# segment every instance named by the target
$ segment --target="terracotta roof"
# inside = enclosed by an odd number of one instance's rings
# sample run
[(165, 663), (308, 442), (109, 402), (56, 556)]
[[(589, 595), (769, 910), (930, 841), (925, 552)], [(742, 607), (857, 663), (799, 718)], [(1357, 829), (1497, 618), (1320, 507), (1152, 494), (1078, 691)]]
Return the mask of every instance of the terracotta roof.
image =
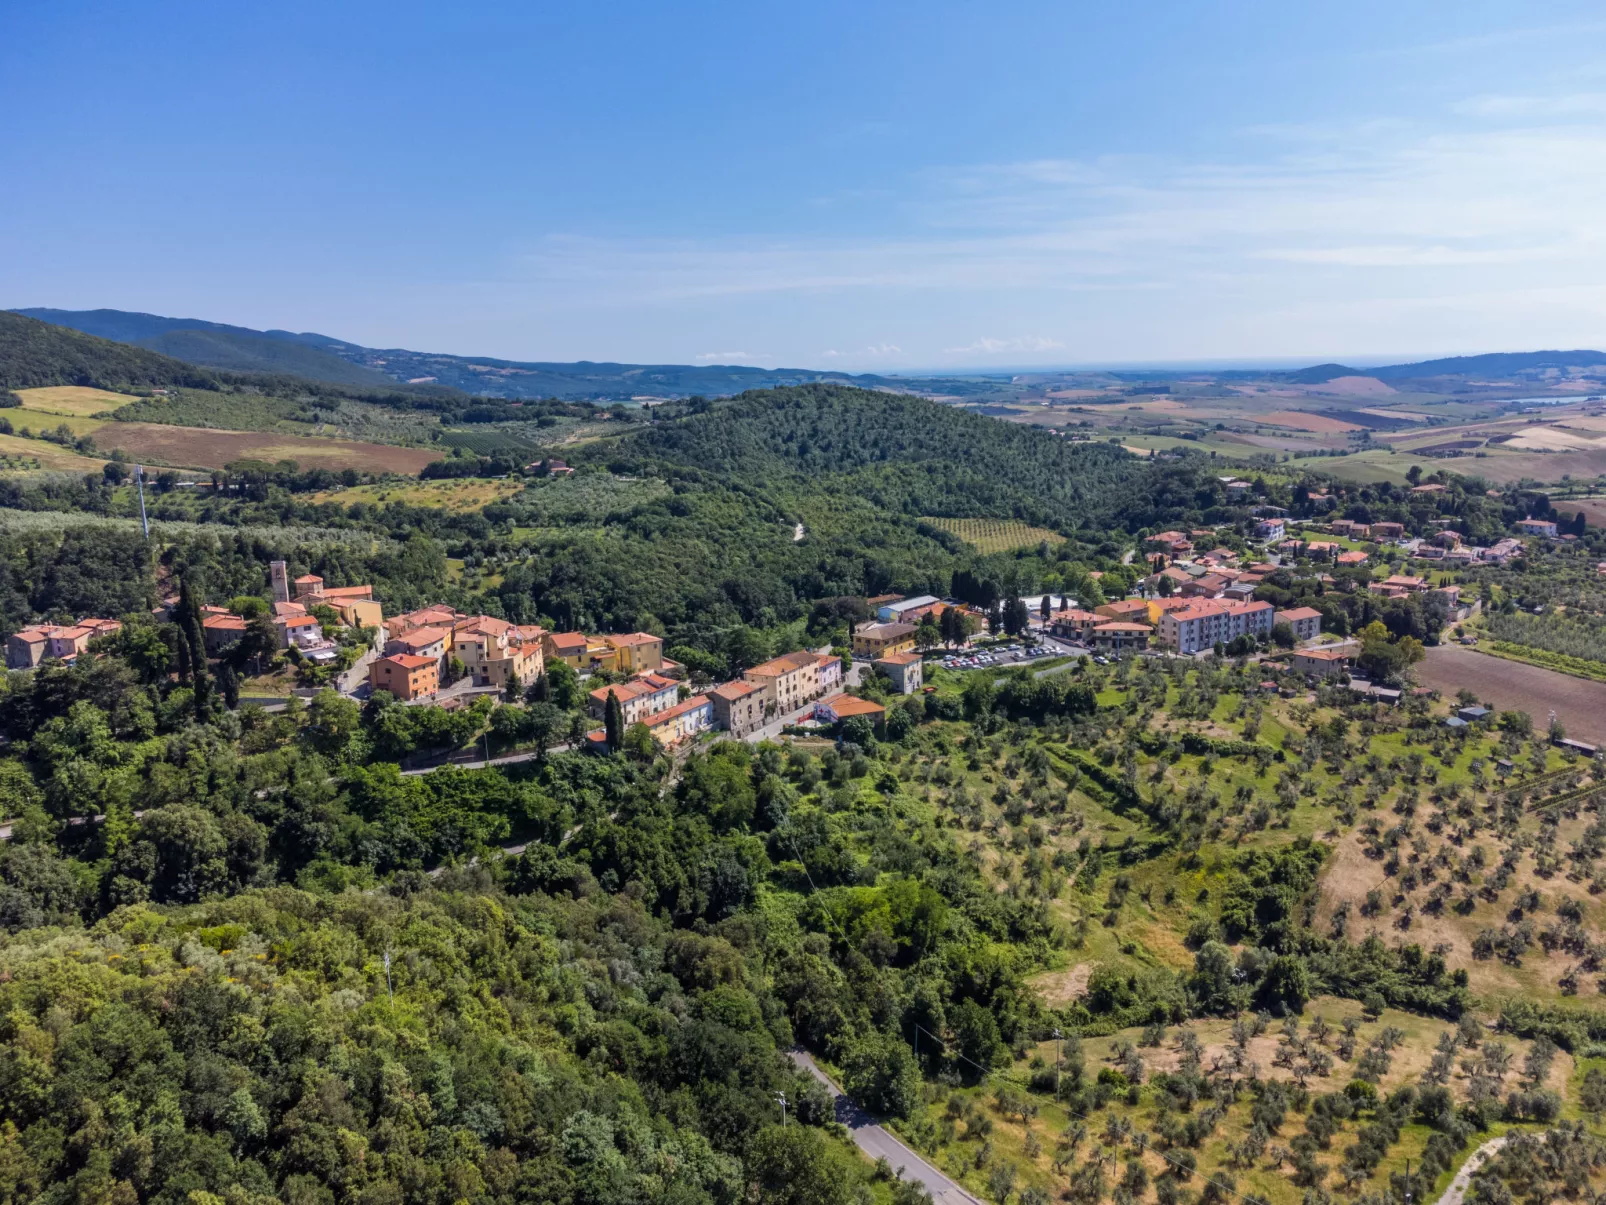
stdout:
[(418, 669), (436, 665), (436, 658), (419, 656), (411, 654), (402, 653), (390, 655), (380, 659), (376, 664), (382, 664), (388, 662), (409, 670)]
[(1277, 613), (1280, 617), (1291, 620), (1322, 619), (1322, 613), (1313, 608), (1307, 607), (1301, 607)]
[[(781, 676), (818, 663), (818, 655), (804, 651), (797, 651), (780, 656), (747, 670), (745, 674), (763, 677)], [(883, 625), (889, 627), (901, 626), (908, 628), (911, 633), (914, 629), (908, 625), (890, 625)]]
[(447, 630), (439, 627), (419, 627), (394, 638), (395, 641), (407, 647), (422, 648), (445, 640), (448, 634)]
[(712, 706), (705, 696), (694, 696), (652, 715), (645, 717), (641, 721), (649, 728), (653, 728), (699, 708), (708, 708)]
[(318, 625), (318, 620), (314, 617), (307, 615), (291, 615), (275, 621), (286, 628), (296, 628)]
[(295, 584), (299, 584), (315, 582), (321, 583), (324, 579), (317, 575), (311, 574), (305, 574), (294, 579)]
[(1135, 633), (1139, 632), (1147, 634), (1152, 632), (1148, 625), (1136, 623), (1113, 622), (1100, 625), (1093, 629), (1095, 634), (1102, 632), (1109, 633)]
[(589, 644), (588, 638), (583, 633), (553, 633), (546, 637), (556, 649), (561, 650), (583, 651)]
[(320, 593), (325, 598), (339, 600), (343, 599), (364, 600), (371, 598), (372, 588), (369, 584), (356, 586), (325, 588)]
[(1356, 655), (1350, 650), (1335, 650), (1313, 649), (1295, 653), (1296, 657), (1303, 657), (1326, 661), (1351, 660)]
[(276, 602), (272, 604), (273, 612), (276, 617), (302, 616), (307, 614), (307, 607), (299, 602)]
[(203, 628), (215, 630), (232, 631), (245, 631), (247, 625), (244, 619), (235, 615), (209, 615), (202, 622)]
[(1263, 601), (1253, 601), (1243, 602), (1232, 600), (1212, 599), (1210, 600), (1194, 600), (1189, 606), (1179, 609), (1173, 613), (1174, 618), (1180, 621), (1217, 614), (1238, 613), (1273, 609), (1270, 603)]
[(826, 705), (834, 712), (839, 719), (860, 715), (884, 714), (885, 710), (883, 706), (872, 701), (851, 696), (844, 695), (826, 701)]
[(482, 614), (457, 621), (454, 626), (454, 632), (478, 632), (493, 636), (500, 636), (511, 630), (514, 625), (504, 620)]
[(646, 633), (636, 632), (617, 635), (603, 636), (604, 642), (615, 647), (631, 647), (657, 643), (662, 643), (662, 638)]
[(713, 689), (709, 693), (727, 701), (735, 701), (760, 690), (758, 686), (750, 682), (739, 680), (723, 684)]
[(906, 665), (922, 661), (924, 656), (918, 652), (909, 651), (900, 653), (892, 654), (876, 659), (872, 664)]
[(611, 692), (622, 703), (644, 695), (655, 694), (671, 688), (678, 688), (678, 684), (674, 680), (649, 673), (622, 683), (600, 687), (590, 691), (590, 696), (599, 702), (605, 702)]

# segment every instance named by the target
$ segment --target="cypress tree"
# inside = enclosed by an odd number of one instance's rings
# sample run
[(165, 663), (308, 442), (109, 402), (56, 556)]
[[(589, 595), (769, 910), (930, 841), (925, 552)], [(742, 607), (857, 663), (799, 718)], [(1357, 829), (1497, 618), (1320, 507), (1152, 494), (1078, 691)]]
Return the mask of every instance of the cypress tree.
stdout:
[(606, 740), (610, 752), (617, 752), (622, 746), (624, 723), (621, 706), (615, 693), (610, 692), (607, 698), (604, 715)]
[(220, 662), (216, 672), (216, 682), (218, 691), (228, 708), (233, 709), (237, 708), (239, 703), (239, 679), (233, 668), (226, 662)]

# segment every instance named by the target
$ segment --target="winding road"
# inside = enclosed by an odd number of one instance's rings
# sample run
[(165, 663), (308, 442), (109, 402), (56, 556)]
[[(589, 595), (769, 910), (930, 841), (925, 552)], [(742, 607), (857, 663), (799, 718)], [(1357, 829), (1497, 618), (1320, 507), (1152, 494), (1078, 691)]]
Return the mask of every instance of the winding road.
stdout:
[(836, 1120), (847, 1128), (855, 1144), (871, 1159), (884, 1158), (903, 1178), (920, 1184), (930, 1193), (935, 1205), (984, 1205), (980, 1201), (925, 1160), (890, 1132), (878, 1124), (873, 1117), (844, 1094), (805, 1051), (794, 1049), (788, 1053), (795, 1065), (809, 1073), (827, 1088), (834, 1100)]

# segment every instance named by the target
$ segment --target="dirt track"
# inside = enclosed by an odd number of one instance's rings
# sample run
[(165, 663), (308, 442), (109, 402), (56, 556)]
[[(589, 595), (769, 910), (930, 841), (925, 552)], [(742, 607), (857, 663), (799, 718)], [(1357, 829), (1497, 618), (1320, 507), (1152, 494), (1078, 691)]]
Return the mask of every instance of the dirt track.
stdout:
[(1428, 649), (1426, 659), (1415, 669), (1421, 684), (1436, 688), (1451, 698), (1464, 686), (1498, 709), (1518, 709), (1529, 712), (1536, 727), (1542, 731), (1553, 708), (1569, 735), (1593, 743), (1606, 743), (1606, 684), (1573, 677), (1559, 672), (1491, 656), (1458, 646), (1444, 645)]

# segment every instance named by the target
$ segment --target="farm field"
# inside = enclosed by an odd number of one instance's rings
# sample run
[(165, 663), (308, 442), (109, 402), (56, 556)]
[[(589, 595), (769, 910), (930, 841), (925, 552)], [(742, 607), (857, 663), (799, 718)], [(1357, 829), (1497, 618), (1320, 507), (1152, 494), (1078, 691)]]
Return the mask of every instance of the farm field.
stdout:
[(1419, 681), (1452, 696), (1460, 688), (1470, 689), (1482, 700), (1501, 709), (1520, 709), (1528, 712), (1541, 727), (1553, 708), (1570, 735), (1594, 743), (1606, 743), (1606, 683), (1593, 682), (1548, 669), (1483, 654), (1460, 646), (1443, 645), (1428, 649), (1425, 660), (1415, 668)]
[(115, 432), (104, 432), (98, 441), (105, 450), (120, 449), (131, 459), (178, 467), (221, 468), (238, 459), (254, 459), (266, 461), (293, 460), (304, 467), (345, 468), (413, 474), (440, 456), (435, 450), (359, 442), (142, 423), (119, 423)]
[[(1348, 1182), (1356, 1195), (1381, 1190), (1411, 1162), (1419, 1169), (1434, 1131), (1422, 1122), (1406, 1126), (1369, 1173), (1348, 1173), (1344, 1164), (1366, 1120), (1363, 1111), (1337, 1110), (1346, 1115), (1320, 1142), (1304, 1135), (1323, 1134), (1311, 1105), (1319, 1098), (1340, 1096), (1359, 1070), (1380, 1101), (1405, 1088), (1420, 1089), (1438, 1050), (1460, 1049), (1468, 1066), (1478, 1068), (1486, 1041), (1494, 1060), (1510, 1067), (1501, 1077), (1511, 1087), (1531, 1065), (1543, 1090), (1561, 1092), (1575, 1075), (1575, 1060), (1563, 1051), (1529, 1063), (1535, 1043), (1519, 1039), (1477, 1039), (1477, 1048), (1464, 1046), (1457, 1024), (1388, 1008), (1370, 1017), (1352, 1000), (1319, 996), (1291, 1023), (1264, 1016), (1248, 1024), (1215, 1018), (1121, 1031), (1106, 1037), (1040, 1043), (985, 1085), (935, 1091), (936, 1100), (897, 1129), (920, 1151), (982, 1199), (1000, 1199), (998, 1167), (1011, 1167), (1017, 1189), (1034, 1188), (1051, 1200), (1084, 1200), (1092, 1169), (1102, 1161), (1135, 1202), (1152, 1199), (1156, 1180), (1203, 1182), (1274, 1205), (1300, 1205), (1312, 1181)], [(1095, 1112), (1079, 1110), (1063, 1100), (1096, 1079), (1113, 1086), (1118, 1082), (1144, 1084), (1135, 1102), (1118, 1087)], [(1179, 1112), (1170, 1088), (1195, 1080), (1241, 1086)], [(1444, 1086), (1452, 1103), (1467, 1098), (1473, 1075), (1452, 1070)], [(1436, 1187), (1449, 1181), (1448, 1167), (1428, 1181)], [(1057, 1065), (1061, 1091), (1050, 1095)], [(1478, 1134), (1466, 1146), (1464, 1154), (1487, 1136)]]
[(1009, 551), (1016, 548), (1029, 547), (1045, 541), (1052, 545), (1062, 543), (1064, 538), (1053, 530), (1032, 526), (1018, 520), (927, 517), (920, 521), (957, 536), (985, 554)]
[(361, 503), (381, 505), (391, 503), (445, 510), (454, 513), (464, 513), (481, 509), (486, 505), (515, 495), (524, 487), (522, 482), (479, 479), (445, 480), (378, 483), (316, 493), (310, 497), (317, 502), (334, 502), (346, 505)]
[(0, 435), (0, 457), (28, 468), (86, 473), (99, 473), (104, 465), (104, 460), (84, 456), (51, 442), (12, 435)]
[(23, 409), (51, 414), (88, 417), (112, 411), (141, 399), (128, 395), (93, 388), (76, 386), (58, 386), (19, 390), (15, 392), (23, 399)]
[[(1490, 1033), (1505, 995), (1593, 1007), (1606, 988), (1577, 951), (1600, 946), (1606, 906), (1573, 858), (1598, 823), (1591, 764), (1551, 748), (1540, 730), (1443, 727), (1453, 702), (1414, 698), (1394, 709), (1358, 701), (1341, 689), (1263, 693), (1261, 667), (1131, 661), (1107, 668), (1079, 665), (1059, 681), (1092, 690), (1100, 711), (979, 733), (959, 724), (891, 761), (912, 811), (931, 813), (990, 884), (997, 900), (1053, 926), (1043, 969), (1026, 981), (1046, 1005), (1103, 1018), (1130, 999), (1132, 1019), (1065, 1042), (1020, 1043), (981, 1083), (953, 1060), (900, 1131), (923, 1155), (984, 1199), (1093, 1200), (1092, 1185), (1119, 1183), (1136, 1205), (1171, 1202), (1176, 1185), (1216, 1185), (1264, 1205), (1303, 1205), (1313, 1184), (1360, 1201), (1386, 1190), (1410, 1159), (1418, 1193), (1441, 1190), (1455, 1165), (1488, 1135), (1447, 1132), (1439, 1102), (1378, 1135), (1385, 1100), (1483, 1101), (1526, 1091), (1564, 1092), (1573, 1117), (1583, 1069), (1600, 1065), (1512, 1033)], [(1281, 924), (1308, 925), (1297, 955), (1315, 979), (1398, 950), (1436, 961), (1426, 992), (1440, 999), (1466, 976), (1468, 1020), (1397, 1008), (1352, 986), (1348, 1000), (1317, 994), (1292, 1018), (1241, 993), (1220, 1014), (1180, 1023), (1158, 994), (1174, 975), (1196, 986), (1218, 955), (1225, 993), (1237, 958), (1271, 957)], [(935, 699), (957, 699), (969, 681), (963, 673), (931, 669)], [(1266, 892), (1279, 882), (1290, 892), (1273, 907)], [(1332, 1108), (1345, 1115), (1335, 1129), (1322, 1122)]]

